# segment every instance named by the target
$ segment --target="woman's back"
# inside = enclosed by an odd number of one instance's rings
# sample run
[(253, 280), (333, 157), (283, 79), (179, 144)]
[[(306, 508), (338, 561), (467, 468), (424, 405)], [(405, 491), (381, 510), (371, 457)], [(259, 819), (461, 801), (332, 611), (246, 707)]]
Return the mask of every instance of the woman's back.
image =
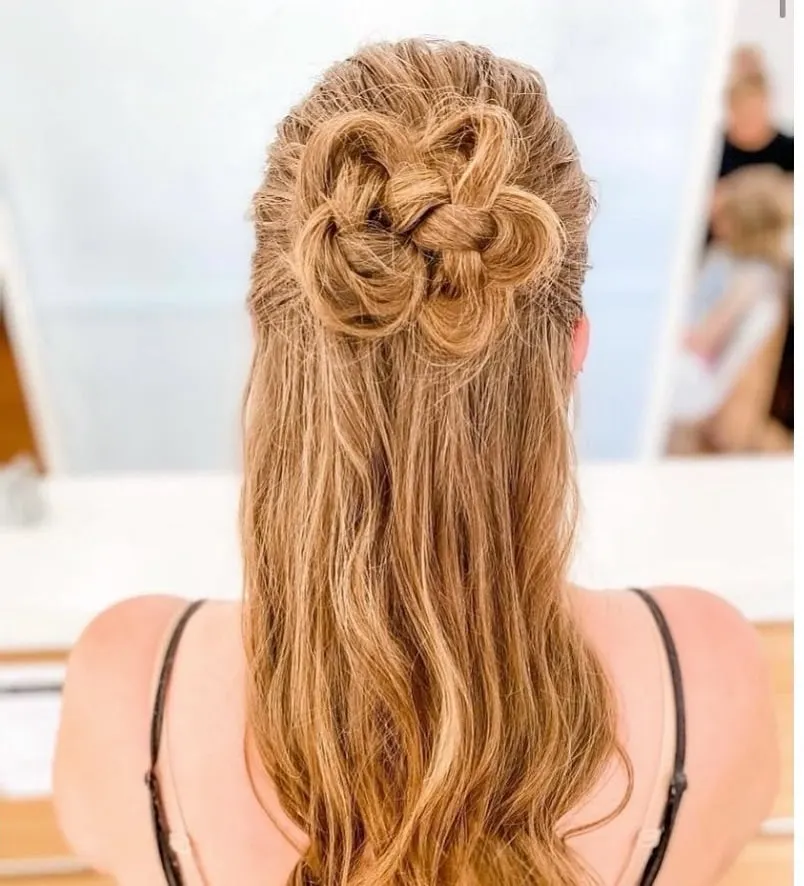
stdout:
[[(176, 834), (185, 828), (194, 849), (189, 853), (177, 843), (184, 884), (284, 886), (307, 838), (284, 814), (273, 787), (246, 744), (245, 671), (238, 606), (208, 602), (188, 623), (174, 665), (166, 707), (160, 765), (168, 826)], [(71, 662), (56, 777), (58, 807), (67, 836), (87, 861), (113, 874), (120, 885), (163, 882), (144, 777), (149, 765), (149, 733), (156, 677), (167, 635), (187, 605), (174, 598), (156, 597), (129, 601), (104, 614), (88, 629)], [(684, 683), (686, 722), (686, 769), (689, 786), (657, 884), (714, 884), (769, 808), (774, 796), (776, 747), (765, 668), (753, 630), (721, 600), (690, 589), (670, 588), (655, 592), (677, 644)], [(638, 834), (658, 827), (654, 800), (665, 795), (659, 760), (664, 731), (662, 695), (668, 690), (665, 655), (654, 621), (643, 603), (632, 594), (577, 591), (578, 611), (592, 643), (599, 649), (622, 704), (619, 728), (633, 766), (635, 790), (622, 814), (601, 828), (571, 841), (589, 870), (606, 886), (637, 886), (641, 878), (617, 880), (638, 848)], [(604, 817), (618, 804), (624, 787), (622, 776), (613, 769), (568, 819), (568, 827)], [(111, 667), (109, 650), (117, 650)]]
[[(750, 739), (732, 749), (709, 721), (724, 668), (685, 636), (694, 617), (707, 618), (703, 602), (675, 617), (686, 674), (677, 671), (673, 640), (647, 598), (585, 595), (566, 585), (577, 512), (569, 405), (590, 334), (582, 303), (593, 196), (573, 141), (536, 72), (472, 45), (414, 40), (369, 47), (331, 68), (279, 125), (254, 202), (256, 238), (248, 303), (256, 341), (244, 409), (244, 476), (241, 515), (245, 578), (242, 612), (201, 606), (168, 647), (166, 678), (157, 679), (178, 603), (132, 604), (113, 675), (88, 651), (105, 694), (73, 671), (66, 718), (83, 702), (117, 720), (97, 725), (91, 759), (104, 764), (103, 799), (89, 800), (92, 771), (84, 780), (83, 801), (109, 813), (82, 829), (69, 805), (84, 748), (66, 730), (61, 755), (63, 814), (77, 844), (94, 836), (98, 858), (123, 876), (154, 862), (150, 827), (170, 886), (199, 875), (211, 883), (245, 883), (267, 875), (311, 886), (577, 886), (588, 862), (611, 884), (622, 875), (650, 886), (668, 839), (675, 844), (674, 813), (715, 816)], [(765, 786), (763, 773), (741, 784), (745, 800), (730, 799), (729, 821), (699, 854), (699, 867), (714, 862), (756, 820)], [(724, 699), (718, 720), (735, 729), (746, 725)], [(690, 850), (701, 831), (681, 818), (680, 842)], [(703, 747), (707, 732), (719, 757), (716, 770)], [(292, 822), (298, 839), (282, 841), (283, 823)], [(693, 686), (688, 712), (680, 694), (684, 682)], [(157, 718), (149, 750), (147, 735), (156, 699)], [(681, 799), (683, 776), (698, 783)], [(122, 819), (110, 808), (124, 796)]]

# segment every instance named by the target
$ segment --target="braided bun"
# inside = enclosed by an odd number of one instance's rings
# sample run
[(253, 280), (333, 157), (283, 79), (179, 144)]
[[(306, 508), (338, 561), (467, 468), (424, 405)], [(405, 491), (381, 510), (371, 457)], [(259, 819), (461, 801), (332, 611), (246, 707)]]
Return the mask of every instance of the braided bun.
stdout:
[(438, 124), (423, 121), (420, 129), (407, 128), (389, 116), (366, 110), (347, 111), (322, 122), (312, 133), (300, 155), (297, 198), (298, 231), (293, 252), (294, 269), (316, 315), (326, 327), (337, 333), (371, 339), (382, 338), (415, 323), (429, 343), (444, 353), (467, 357), (487, 347), (508, 320), (516, 290), (548, 280), (561, 263), (564, 241), (562, 222), (544, 198), (515, 184), (525, 161), (516, 124), (509, 111), (490, 104), (478, 104), (436, 115)]

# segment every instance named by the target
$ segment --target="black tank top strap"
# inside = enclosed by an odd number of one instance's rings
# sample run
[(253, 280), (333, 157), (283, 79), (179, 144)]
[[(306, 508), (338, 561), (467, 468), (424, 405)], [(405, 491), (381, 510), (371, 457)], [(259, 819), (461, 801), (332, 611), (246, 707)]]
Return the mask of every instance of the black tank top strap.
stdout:
[(150, 733), (150, 767), (144, 779), (149, 792), (153, 827), (160, 861), (168, 886), (183, 886), (183, 882), (179, 860), (170, 843), (170, 832), (157, 773), (157, 766), (163, 729), (165, 706), (169, 684), (180, 640), (191, 617), (205, 601), (199, 600), (187, 606), (176, 623), (170, 637), (162, 660), (151, 718)]
[(652, 886), (658, 875), (667, 852), (682, 799), (687, 787), (687, 779), (685, 770), (686, 750), (686, 714), (683, 684), (678, 652), (669, 625), (661, 608), (652, 595), (641, 589), (632, 589), (646, 604), (655, 621), (666, 652), (672, 684), (676, 714), (674, 763), (661, 825), (661, 837), (650, 857), (639, 886)]
[[(686, 742), (686, 721), (683, 685), (678, 654), (669, 626), (660, 606), (651, 595), (641, 589), (632, 589), (646, 604), (653, 616), (666, 651), (674, 695), (676, 716), (674, 765), (661, 825), (662, 832), (660, 840), (650, 857), (639, 886), (653, 886), (667, 852), (682, 798), (687, 786), (685, 770)], [(156, 771), (163, 728), (165, 703), (171, 675), (180, 640), (188, 621), (205, 601), (196, 601), (187, 607), (175, 625), (167, 646), (161, 666), (151, 721), (150, 740), (150, 767), (145, 779), (150, 794), (153, 825), (161, 864), (168, 886), (184, 886), (178, 857), (170, 845), (170, 834)]]

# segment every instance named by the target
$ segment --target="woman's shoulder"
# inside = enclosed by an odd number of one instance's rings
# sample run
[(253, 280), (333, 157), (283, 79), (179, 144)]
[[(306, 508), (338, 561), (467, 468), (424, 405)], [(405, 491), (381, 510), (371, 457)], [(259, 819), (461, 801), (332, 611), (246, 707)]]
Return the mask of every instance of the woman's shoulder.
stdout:
[[(706, 661), (705, 672), (710, 680), (717, 679), (724, 669), (731, 682), (738, 675), (758, 678), (760, 684), (767, 670), (761, 642), (755, 626), (733, 605), (720, 595), (695, 587), (668, 584), (645, 589), (657, 604), (668, 625), (672, 639), (683, 661), (682, 671), (689, 671), (690, 680), (703, 676), (696, 668), (700, 661)], [(588, 623), (591, 627), (603, 617), (618, 623), (613, 632), (632, 636), (638, 625), (648, 624), (646, 603), (631, 591), (602, 592), (585, 590), (584, 597)], [(607, 625), (606, 635), (612, 637), (612, 628)]]
[(108, 844), (115, 841), (109, 832), (116, 827), (115, 814), (109, 814), (108, 798), (113, 795), (122, 808), (141, 807), (147, 799), (140, 786), (149, 763), (148, 730), (154, 696), (156, 674), (169, 630), (188, 603), (178, 597), (154, 595), (127, 599), (98, 614), (87, 626), (69, 655), (62, 699), (61, 719), (53, 769), (54, 800), (62, 832), (77, 854), (89, 863), (103, 869)]
[[(678, 655), (683, 692), (688, 706), (709, 712), (710, 716), (717, 719), (717, 730), (707, 729), (710, 736), (732, 737), (736, 734), (746, 735), (758, 730), (765, 731), (773, 722), (769, 667), (758, 629), (736, 607), (720, 595), (690, 586), (660, 586), (647, 589), (666, 621), (672, 643)], [(646, 620), (639, 610), (648, 608), (634, 593), (620, 596), (628, 601), (623, 619), (623, 638), (637, 629), (636, 619)]]
[[(101, 612), (90, 621), (71, 650), (68, 658), (63, 699), (62, 728), (68, 727), (71, 713), (86, 714), (93, 710), (108, 712), (110, 703), (116, 698), (130, 707), (133, 701), (145, 701), (150, 694), (152, 667), (165, 644), (170, 626), (189, 603), (177, 597), (164, 595), (151, 595), (126, 599)], [(119, 685), (122, 680), (130, 688), (123, 698), (119, 697)]]
[(87, 663), (93, 664), (95, 659), (104, 656), (113, 650), (116, 661), (123, 665), (132, 656), (136, 659), (160, 640), (167, 623), (188, 605), (188, 601), (169, 595), (145, 595), (125, 599), (105, 609), (88, 622), (71, 651), (68, 660), (68, 678), (79, 673)]
[(712, 660), (716, 657), (722, 660), (732, 675), (741, 662), (746, 673), (764, 668), (761, 643), (755, 626), (744, 616), (740, 610), (722, 596), (699, 588), (684, 586), (659, 586), (648, 590), (659, 606), (669, 625), (676, 644), (693, 656), (702, 655)]
[[(778, 788), (778, 743), (769, 668), (758, 631), (738, 609), (718, 595), (693, 587), (665, 586), (648, 590), (661, 609), (677, 652), (681, 676), (686, 726), (686, 769), (689, 786), (674, 833), (673, 846), (686, 848), (684, 852), (669, 852), (661, 882), (707, 883), (716, 881), (769, 812)], [(619, 644), (633, 643), (636, 630), (647, 631), (651, 621), (645, 605), (635, 594), (618, 595), (620, 613)], [(718, 829), (700, 827), (705, 822), (718, 821)], [(630, 689), (622, 685), (618, 694), (628, 698)], [(618, 656), (613, 637), (609, 655)], [(637, 694), (631, 693), (631, 704), (641, 704)], [(620, 670), (621, 680), (629, 679), (627, 671)]]
[[(770, 668), (758, 630), (735, 607), (716, 595), (687, 588), (662, 588), (654, 592), (669, 622), (679, 653), (687, 713), (689, 804), (686, 817), (679, 818), (679, 829), (693, 856), (708, 857), (713, 881), (719, 880), (771, 810), (778, 791), (780, 759)], [(709, 820), (724, 823), (717, 835), (700, 824)], [(668, 882), (689, 881), (680, 870), (675, 877), (670, 867), (667, 872)], [(672, 865), (684, 865), (683, 859), (674, 859)]]

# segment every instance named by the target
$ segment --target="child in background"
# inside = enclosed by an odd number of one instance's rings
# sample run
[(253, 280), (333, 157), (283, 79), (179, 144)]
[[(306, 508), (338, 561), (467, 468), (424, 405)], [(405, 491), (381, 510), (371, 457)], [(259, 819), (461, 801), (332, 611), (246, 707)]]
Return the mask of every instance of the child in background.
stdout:
[(749, 451), (761, 448), (778, 363), (777, 333), (786, 329), (787, 288), (792, 260), (790, 237), (792, 221), (792, 177), (773, 166), (753, 166), (735, 171), (719, 183), (713, 207), (713, 242), (704, 261), (678, 366), (670, 447), (671, 454), (711, 451)]

